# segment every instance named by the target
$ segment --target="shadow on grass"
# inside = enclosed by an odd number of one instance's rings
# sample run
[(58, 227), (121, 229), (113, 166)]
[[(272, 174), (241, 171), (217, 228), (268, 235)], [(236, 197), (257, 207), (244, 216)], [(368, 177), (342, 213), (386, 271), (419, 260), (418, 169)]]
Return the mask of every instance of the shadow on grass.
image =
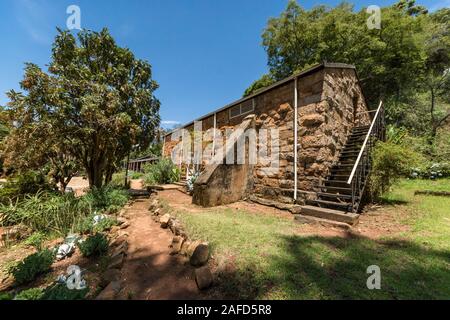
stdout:
[[(450, 273), (448, 269), (450, 258), (450, 251), (440, 251), (428, 249), (408, 241), (397, 240), (387, 241), (375, 241), (359, 237), (348, 239), (343, 238), (305, 237), (281, 235), (280, 255), (269, 257), (269, 266), (260, 271), (254, 266), (248, 266), (245, 270), (222, 274), (219, 286), (224, 298), (237, 298), (256, 299), (260, 298), (299, 299), (448, 299), (450, 295)], [(378, 265), (381, 270), (381, 290), (368, 290), (366, 283), (369, 276), (366, 272), (369, 265)]]
[(376, 202), (381, 205), (405, 205), (409, 203), (408, 201), (403, 200), (399, 199), (395, 199), (386, 197), (382, 197)]

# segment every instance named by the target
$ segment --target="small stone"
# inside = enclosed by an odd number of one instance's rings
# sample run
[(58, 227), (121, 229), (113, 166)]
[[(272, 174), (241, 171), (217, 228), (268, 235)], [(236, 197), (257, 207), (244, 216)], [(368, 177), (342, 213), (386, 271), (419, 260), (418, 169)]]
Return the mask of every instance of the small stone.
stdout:
[(152, 215), (157, 216), (160, 214), (160, 208), (158, 208), (154, 210), (152, 214)]
[(208, 266), (202, 266), (204, 267), (197, 268), (195, 271), (195, 276), (197, 285), (200, 290), (203, 290), (208, 288), (212, 285), (213, 281), (213, 277), (211, 272)]
[(208, 261), (209, 255), (209, 248), (208, 244), (204, 243), (199, 243), (201, 244), (197, 245), (192, 254), (190, 257), (190, 264), (194, 266), (200, 266), (204, 265)]
[(127, 237), (128, 236), (122, 235), (118, 237), (111, 243), (111, 245), (112, 247), (119, 246), (123, 244), (123, 242), (126, 242), (127, 241)]
[(287, 112), (291, 109), (290, 105), (288, 103), (284, 103), (279, 106), (278, 113), (283, 114)]
[(186, 255), (190, 258), (192, 255), (196, 247), (201, 244), (201, 241), (197, 240), (195, 241), (190, 241), (188, 246), (186, 250)]
[(119, 226), (127, 222), (127, 221), (128, 220), (123, 217), (119, 217), (115, 220), (117, 220)]
[(179, 236), (174, 236), (172, 240), (171, 249), (172, 247), (171, 254), (176, 254), (180, 252), (184, 241), (184, 238), (183, 238)]
[(102, 288), (106, 287), (109, 283), (115, 281), (119, 281), (121, 277), (121, 271), (117, 269), (108, 269), (101, 275), (99, 284)]
[(183, 255), (188, 256), (188, 251), (190, 244), (191, 246), (191, 241), (187, 240), (185, 240), (182, 245), (181, 248), (180, 253)]
[(159, 221), (161, 225), (162, 228), (167, 228), (169, 222), (171, 218), (169, 214), (166, 214), (162, 216)]
[(315, 126), (320, 124), (324, 122), (325, 120), (325, 119), (322, 115), (318, 114), (309, 114), (311, 115), (306, 115), (300, 118), (301, 125), (304, 126), (308, 127), (309, 126)]
[(8, 275), (8, 276), (0, 280), (0, 292), (5, 291), (13, 287), (15, 282), (15, 280), (13, 276), (12, 275)]
[(112, 258), (110, 264), (108, 265), (108, 269), (119, 269), (122, 267), (124, 258), (124, 255), (125, 254), (121, 253)]
[(129, 227), (131, 225), (127, 222), (125, 222), (120, 225), (120, 229), (125, 229)]
[(120, 227), (118, 226), (113, 226), (110, 231), (112, 233), (117, 233), (120, 229)]
[(179, 230), (182, 229), (181, 225), (179, 221), (175, 219), (174, 219), (169, 222), (170, 231), (171, 230), (175, 235), (179, 235)]
[(124, 237), (128, 237), (130, 235), (128, 233), (123, 231), (119, 231), (119, 237), (124, 236)]
[(121, 288), (121, 282), (119, 281), (111, 281), (106, 287), (96, 298), (96, 300), (113, 300), (119, 292)]
[(157, 200), (155, 198), (150, 205), (149, 210), (152, 211), (157, 209), (159, 205)]
[(126, 255), (127, 253), (128, 247), (128, 243), (127, 241), (123, 241), (121, 245), (117, 246), (113, 251), (111, 255), (111, 258), (114, 258), (120, 254)]

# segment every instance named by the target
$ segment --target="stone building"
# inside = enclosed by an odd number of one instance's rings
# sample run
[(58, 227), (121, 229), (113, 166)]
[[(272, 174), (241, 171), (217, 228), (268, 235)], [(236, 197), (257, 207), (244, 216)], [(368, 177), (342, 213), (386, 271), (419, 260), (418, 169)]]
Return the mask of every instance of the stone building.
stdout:
[[(226, 137), (225, 130), (229, 128), (253, 128), (257, 131), (263, 128), (278, 128), (279, 159), (277, 170), (265, 171), (264, 164), (220, 164), (203, 166), (203, 172), (195, 183), (193, 199), (194, 203), (206, 206), (216, 205), (250, 197), (274, 201), (281, 204), (304, 204), (310, 200), (317, 200), (319, 191), (331, 192), (320, 187), (333, 174), (332, 170), (339, 162), (347, 143), (358, 140), (352, 134), (363, 138), (367, 131), (372, 118), (365, 101), (354, 66), (338, 63), (324, 63), (287, 78), (210, 113), (196, 120), (201, 122), (203, 132), (210, 131), (219, 132)], [(164, 137), (163, 156), (173, 156), (176, 145), (181, 146), (179, 139), (174, 139), (173, 131)], [(271, 143), (271, 137), (268, 141), (257, 140), (258, 147), (268, 147)], [(182, 127), (190, 132), (194, 129), (194, 121)], [(352, 143), (351, 148), (357, 148), (358, 144)], [(353, 158), (348, 158), (348, 169)], [(222, 152), (224, 160), (228, 149)], [(176, 163), (186, 169), (185, 163)], [(339, 195), (346, 192), (335, 192)], [(353, 211), (347, 207), (345, 211)], [(207, 143), (201, 144), (204, 148)], [(217, 156), (215, 152), (211, 156)]]

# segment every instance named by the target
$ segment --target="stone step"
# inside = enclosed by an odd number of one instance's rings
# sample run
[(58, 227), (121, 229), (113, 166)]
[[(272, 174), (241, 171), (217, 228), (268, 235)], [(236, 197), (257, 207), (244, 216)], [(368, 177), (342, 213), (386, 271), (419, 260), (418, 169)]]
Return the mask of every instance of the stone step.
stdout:
[(330, 220), (301, 214), (294, 214), (294, 219), (297, 223), (306, 224), (317, 225), (321, 225), (327, 227), (333, 227), (340, 228), (346, 230), (350, 230), (352, 226), (353, 225), (351, 225), (347, 223)]
[(301, 206), (301, 210), (300, 214), (306, 216), (312, 216), (318, 218), (334, 221), (346, 223), (352, 225), (356, 224), (359, 218), (359, 215), (354, 213), (347, 213), (340, 211), (332, 209), (326, 208), (322, 208), (314, 206), (309, 205)]
[(342, 192), (346, 192), (351, 193), (351, 188), (349, 187), (336, 187), (330, 186), (318, 185), (315, 187), (322, 189), (322, 190), (326, 189), (328, 193), (330, 191)]
[(318, 192), (317, 195), (321, 197), (332, 198), (347, 199), (351, 199), (352, 197), (351, 195), (347, 194), (327, 193), (329, 192)]
[(322, 180), (323, 182), (324, 183), (330, 183), (334, 185), (335, 184), (348, 186), (347, 181), (348, 180), (333, 180), (326, 179)]
[(351, 203), (346, 202), (330, 201), (317, 199), (315, 200), (308, 200), (307, 199), (306, 204), (311, 205), (315, 207), (326, 208), (330, 208), (341, 212), (344, 211), (346, 212), (350, 210)]
[[(335, 179), (337, 178), (337, 180), (343, 180), (349, 178), (350, 174), (334, 174), (329, 177)], [(343, 178), (345, 179), (340, 179)], [(332, 180), (331, 178), (330, 180)]]

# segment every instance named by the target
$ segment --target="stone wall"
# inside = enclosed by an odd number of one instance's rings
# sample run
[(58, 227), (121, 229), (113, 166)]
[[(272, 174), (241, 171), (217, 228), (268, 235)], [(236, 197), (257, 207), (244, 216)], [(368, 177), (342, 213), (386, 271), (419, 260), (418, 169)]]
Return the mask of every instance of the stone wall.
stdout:
[[(332, 164), (336, 161), (349, 133), (354, 126), (371, 123), (358, 81), (355, 70), (348, 68), (322, 68), (312, 73), (300, 76), (297, 84), (298, 92), (298, 183), (298, 202), (302, 203), (308, 197), (314, 197), (315, 185), (327, 176)], [(293, 203), (294, 182), (294, 80), (290, 80), (272, 89), (265, 91), (254, 97), (255, 103), (255, 126), (257, 130), (277, 128), (279, 132), (279, 170), (267, 174), (262, 164), (255, 165), (253, 171), (253, 193), (266, 198), (288, 203)], [(216, 113), (217, 129), (222, 130), (239, 125), (248, 114), (232, 118), (229, 117), (229, 108)], [(203, 131), (212, 128), (214, 124), (214, 116), (212, 115), (203, 120)], [(164, 155), (169, 155), (174, 145), (168, 135), (165, 145)], [(271, 147), (270, 137), (267, 148)]]
[(315, 191), (314, 186), (327, 176), (332, 165), (336, 162), (349, 134), (354, 126), (370, 124), (370, 120), (362, 93), (354, 69), (337, 69), (327, 68), (325, 71), (321, 101), (301, 107), (299, 111), (299, 130), (298, 189), (308, 198), (308, 191)]

